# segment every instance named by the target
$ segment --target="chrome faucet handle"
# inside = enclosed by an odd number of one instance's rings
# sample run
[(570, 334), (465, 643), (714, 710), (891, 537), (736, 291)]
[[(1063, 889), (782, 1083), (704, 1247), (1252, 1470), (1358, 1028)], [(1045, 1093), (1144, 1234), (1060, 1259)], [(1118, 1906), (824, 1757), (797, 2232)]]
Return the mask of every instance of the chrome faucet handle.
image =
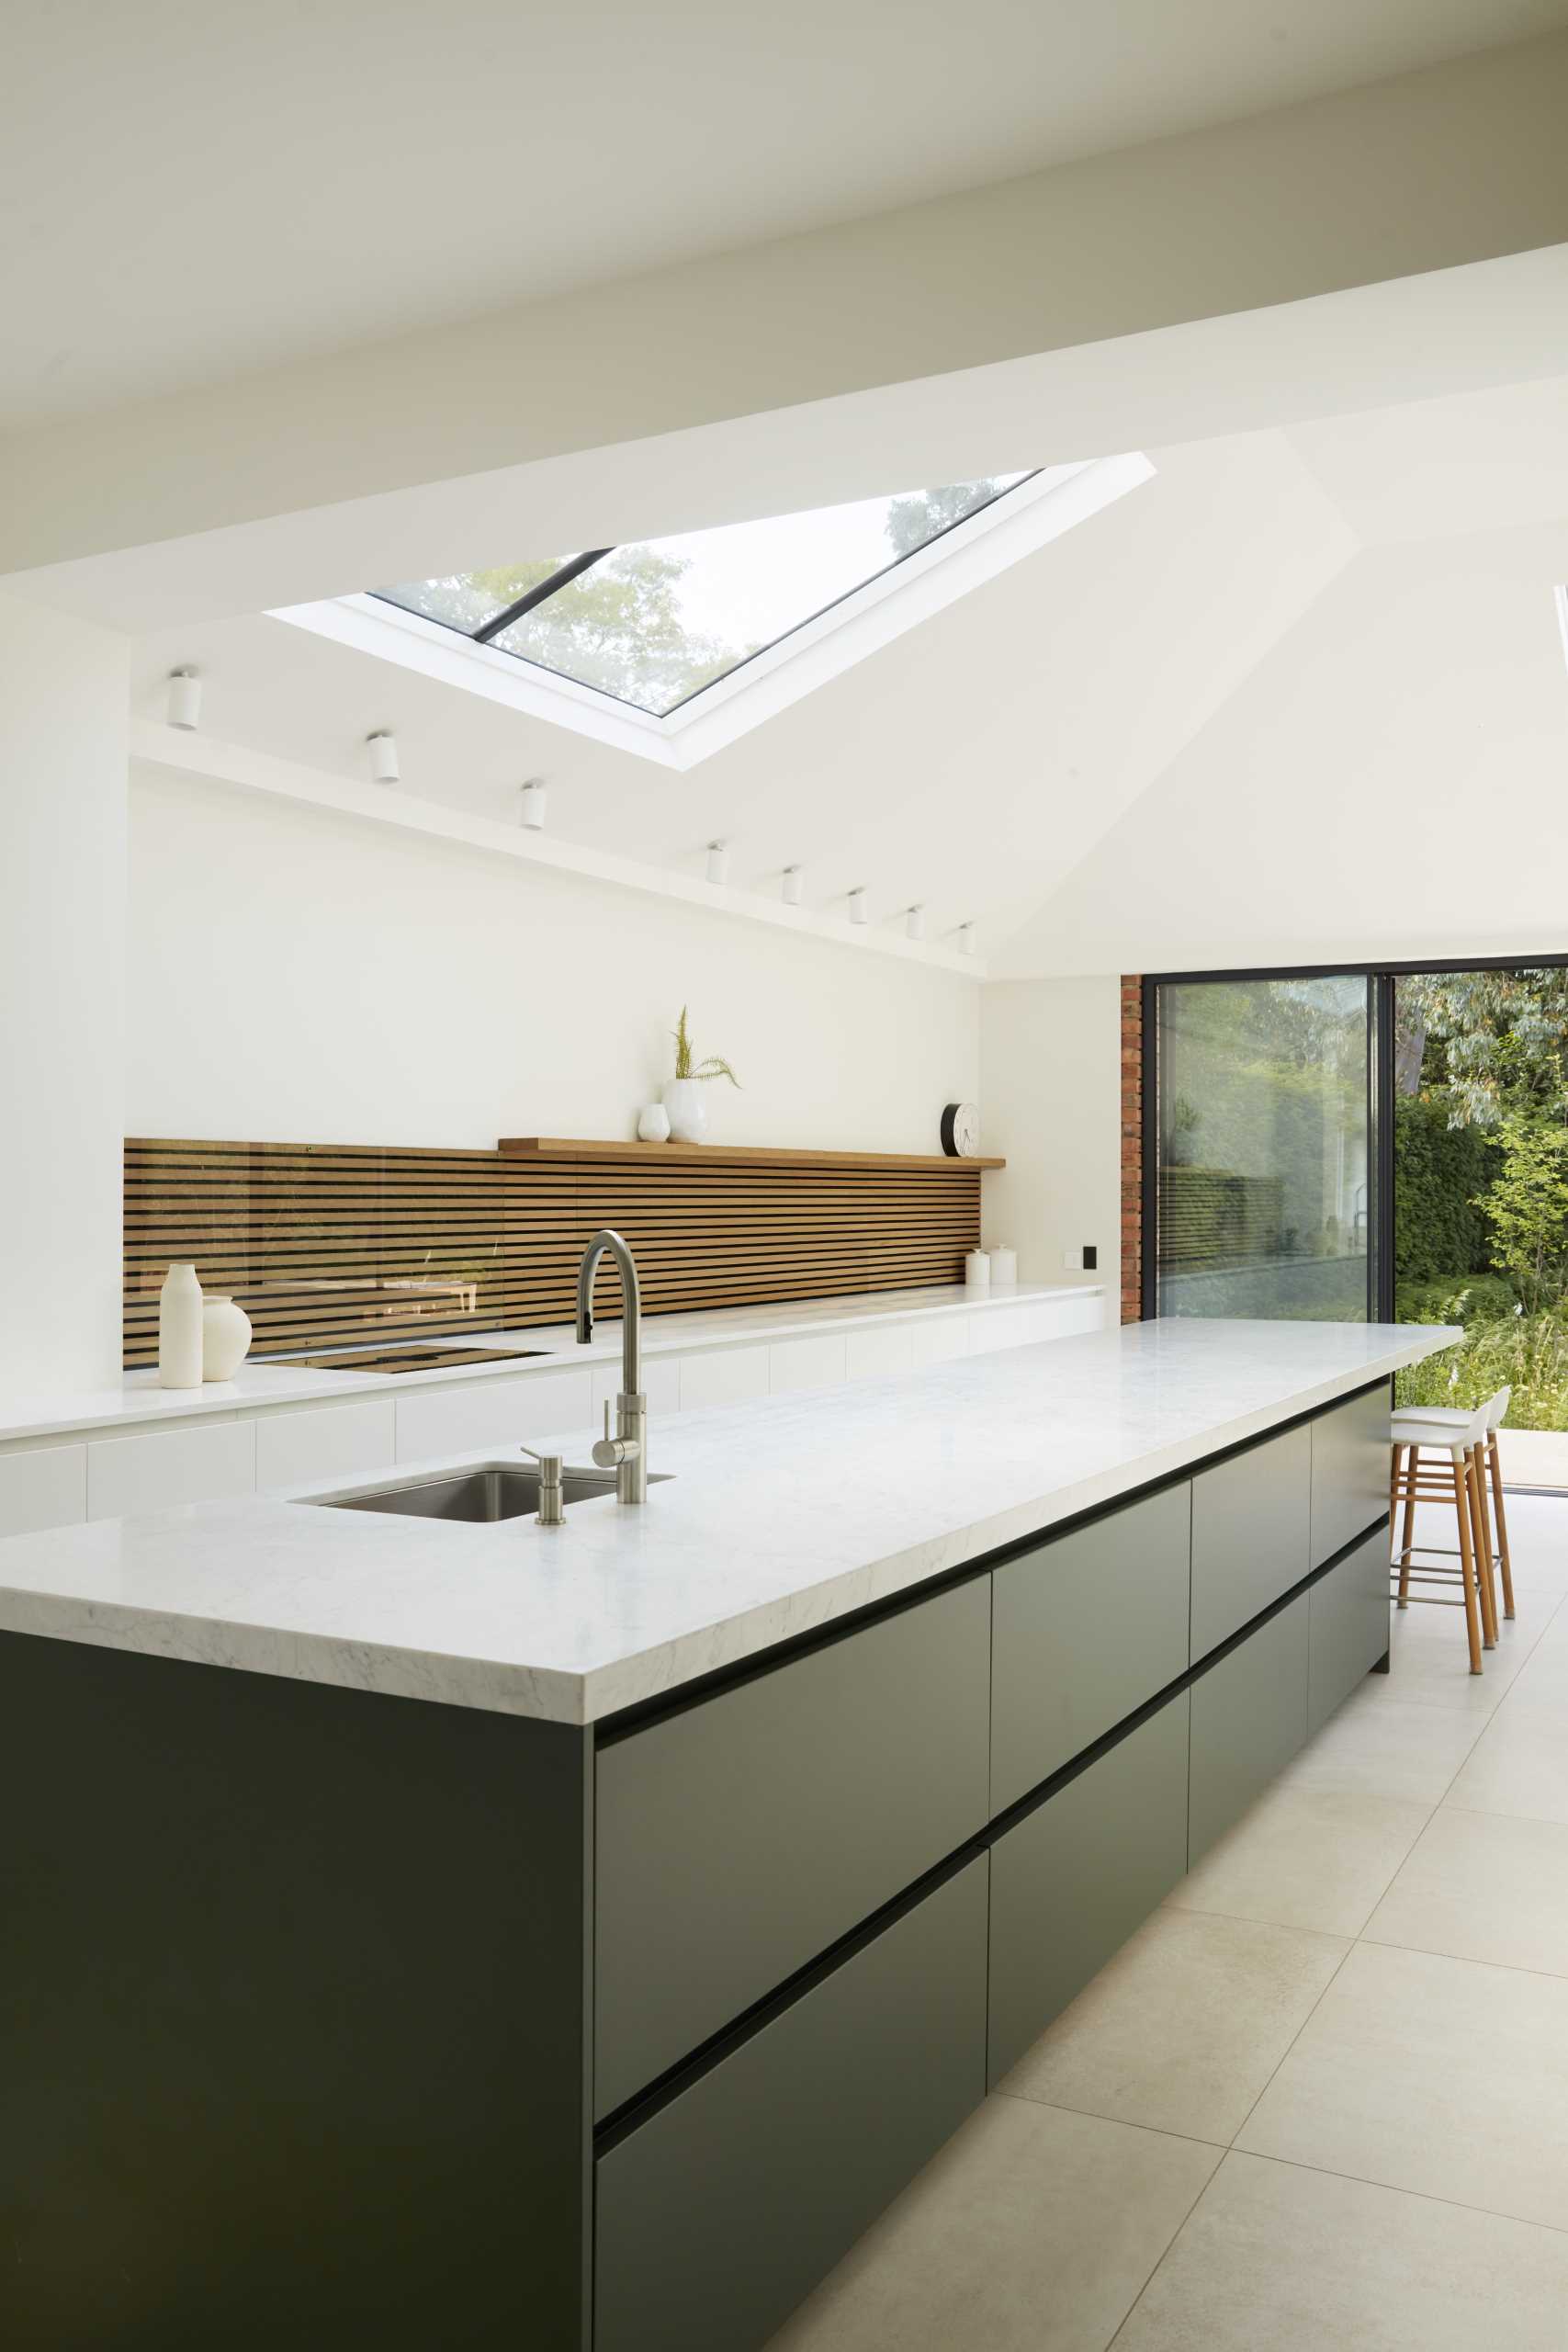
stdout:
[(610, 1404), (606, 1398), (604, 1405), (604, 1435), (593, 1443), (592, 1451), (594, 1464), (603, 1468), (619, 1467), (623, 1464), (635, 1461), (641, 1453), (640, 1442), (635, 1438), (612, 1435), (610, 1428)]
[(520, 1450), (538, 1464), (540, 1468), (538, 1521), (542, 1525), (559, 1525), (564, 1523), (563, 1457), (556, 1453), (542, 1453), (525, 1444)]

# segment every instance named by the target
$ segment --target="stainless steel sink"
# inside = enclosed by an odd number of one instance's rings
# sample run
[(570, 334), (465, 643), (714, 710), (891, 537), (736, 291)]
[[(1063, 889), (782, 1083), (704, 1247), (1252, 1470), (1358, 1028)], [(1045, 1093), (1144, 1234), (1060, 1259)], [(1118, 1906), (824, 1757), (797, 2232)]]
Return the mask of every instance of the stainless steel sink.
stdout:
[[(511, 1462), (491, 1462), (458, 1472), (433, 1474), (306, 1498), (315, 1505), (478, 1524), (493, 1523), (538, 1512), (540, 1479), (536, 1466)], [(566, 1505), (615, 1495), (615, 1472), (567, 1466), (561, 1484)], [(667, 1479), (673, 1474), (650, 1474), (650, 1480)]]

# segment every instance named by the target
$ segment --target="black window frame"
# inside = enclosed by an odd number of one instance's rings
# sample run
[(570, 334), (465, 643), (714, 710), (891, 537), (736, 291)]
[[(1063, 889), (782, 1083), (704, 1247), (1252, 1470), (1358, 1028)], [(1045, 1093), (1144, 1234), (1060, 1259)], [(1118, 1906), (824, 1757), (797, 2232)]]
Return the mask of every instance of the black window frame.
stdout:
[(1393, 1049), (1396, 980), (1415, 975), (1489, 970), (1513, 971), (1568, 967), (1568, 953), (1342, 961), (1310, 965), (1224, 967), (1142, 975), (1140, 982), (1141, 1063), (1140, 1182), (1140, 1320), (1158, 1320), (1158, 991), (1160, 987), (1362, 977), (1373, 989), (1369, 1079), (1368, 1129), (1376, 1210), (1369, 1258), (1369, 1319), (1387, 1323), (1394, 1322), (1394, 1174), (1392, 1144), (1394, 1114)]

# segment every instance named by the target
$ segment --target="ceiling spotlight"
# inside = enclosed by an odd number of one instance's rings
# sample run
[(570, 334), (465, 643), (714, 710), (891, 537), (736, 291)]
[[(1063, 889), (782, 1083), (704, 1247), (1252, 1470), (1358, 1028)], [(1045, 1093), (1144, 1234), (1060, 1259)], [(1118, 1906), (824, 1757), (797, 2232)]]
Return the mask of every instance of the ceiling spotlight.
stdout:
[(802, 903), (803, 879), (802, 868), (796, 864), (784, 869), (782, 880), (782, 896), (784, 903), (790, 906), (798, 906)]
[(199, 725), (201, 699), (201, 683), (197, 673), (191, 667), (181, 667), (169, 673), (167, 698), (167, 723), (172, 727), (185, 730), (195, 730)]
[(379, 729), (372, 732), (367, 739), (372, 780), (378, 784), (389, 785), (400, 782), (400, 769), (395, 736), (390, 729)]
[(850, 922), (859, 926), (868, 923), (869, 916), (866, 890), (863, 886), (857, 886), (848, 893), (848, 910)]
[(966, 956), (972, 956), (975, 951), (975, 926), (973, 922), (966, 922), (959, 927), (958, 941), (960, 952)]
[(924, 906), (917, 902), (906, 911), (906, 935), (911, 941), (924, 941), (926, 928)]
[(722, 840), (715, 840), (707, 845), (706, 876), (710, 884), (721, 886), (728, 882), (729, 865), (728, 848)]
[(547, 804), (547, 787), (543, 779), (534, 778), (526, 781), (521, 787), (521, 822), (525, 829), (538, 831), (545, 828)]

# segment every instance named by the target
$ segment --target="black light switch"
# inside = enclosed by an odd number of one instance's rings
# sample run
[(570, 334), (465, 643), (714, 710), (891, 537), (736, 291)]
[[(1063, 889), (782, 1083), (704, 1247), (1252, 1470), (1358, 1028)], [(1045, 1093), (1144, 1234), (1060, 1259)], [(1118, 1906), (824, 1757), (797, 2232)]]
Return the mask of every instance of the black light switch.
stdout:
[(1083, 1250), (1083, 1266), (1086, 1271), (1097, 1270), (1098, 1255), (1097, 1245), (1085, 1245)]

